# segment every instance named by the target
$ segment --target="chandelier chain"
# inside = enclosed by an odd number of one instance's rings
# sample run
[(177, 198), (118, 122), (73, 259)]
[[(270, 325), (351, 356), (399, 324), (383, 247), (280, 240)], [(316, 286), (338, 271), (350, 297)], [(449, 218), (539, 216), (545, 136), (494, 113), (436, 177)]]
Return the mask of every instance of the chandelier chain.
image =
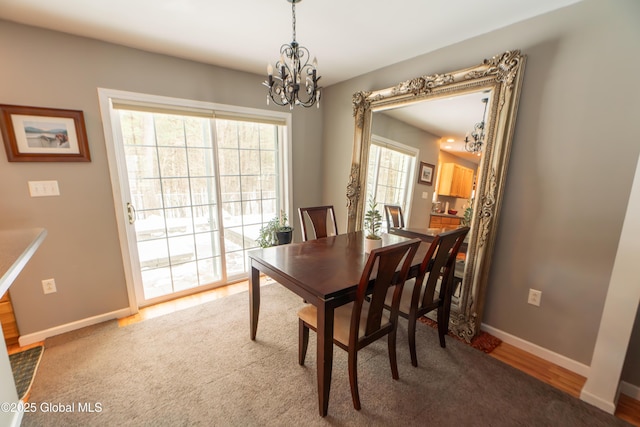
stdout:
[(296, 39), (296, 24), (295, 5), (297, 3), (293, 2), (292, 3), (292, 26), (293, 40), (295, 43)]

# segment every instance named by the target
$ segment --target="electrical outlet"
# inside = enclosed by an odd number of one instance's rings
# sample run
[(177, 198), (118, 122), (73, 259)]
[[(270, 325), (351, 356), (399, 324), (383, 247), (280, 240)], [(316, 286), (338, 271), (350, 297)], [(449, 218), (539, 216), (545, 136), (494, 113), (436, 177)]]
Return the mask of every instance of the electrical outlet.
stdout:
[(533, 289), (529, 289), (528, 303), (536, 306), (540, 306), (541, 300), (541, 291)]
[(42, 285), (44, 293), (45, 294), (53, 293), (57, 292), (55, 281), (53, 278), (51, 279), (42, 280)]

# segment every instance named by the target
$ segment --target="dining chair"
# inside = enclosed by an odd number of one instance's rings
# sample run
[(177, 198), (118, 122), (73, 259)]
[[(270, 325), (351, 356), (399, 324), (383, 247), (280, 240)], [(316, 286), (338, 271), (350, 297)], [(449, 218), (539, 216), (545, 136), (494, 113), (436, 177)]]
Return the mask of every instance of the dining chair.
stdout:
[[(437, 310), (437, 321), (440, 346), (445, 349), (445, 337), (448, 331), (456, 258), (465, 237), (469, 231), (470, 227), (462, 227), (457, 229), (444, 232), (435, 236), (420, 266), (419, 272), (415, 279), (409, 279), (404, 285), (398, 311), (399, 315), (408, 319), (408, 338), (412, 365), (417, 367), (416, 336), (416, 325), (419, 318), (432, 311)], [(395, 295), (389, 292), (386, 297), (385, 306), (392, 311)]]
[[(399, 304), (403, 286), (414, 256), (421, 242), (419, 238), (375, 249), (370, 253), (358, 284), (354, 301), (335, 309), (334, 314), (333, 342), (339, 347), (348, 352), (348, 369), (353, 405), (356, 410), (361, 410), (357, 378), (357, 354), (359, 350), (384, 336), (388, 336), (388, 350), (393, 379), (399, 379), (396, 355), (396, 335)], [(312, 305), (306, 305), (298, 311), (299, 321), (299, 364), (304, 365), (309, 339), (309, 329), (317, 330), (317, 308)], [(393, 288), (393, 300), (388, 313), (383, 309), (387, 292)], [(370, 296), (365, 301), (365, 295)]]
[(304, 217), (308, 218), (316, 239), (326, 237), (328, 236), (330, 230), (329, 225), (332, 225), (334, 234), (337, 235), (338, 231), (334, 209), (332, 205), (327, 206), (307, 207), (298, 209), (302, 230), (302, 235), (303, 241), (307, 241), (311, 237), (308, 233), (307, 228), (307, 222)]
[(402, 207), (397, 205), (389, 205), (385, 204), (384, 207), (385, 214), (387, 225), (387, 230), (393, 227), (396, 228), (405, 227), (404, 219), (402, 211)]

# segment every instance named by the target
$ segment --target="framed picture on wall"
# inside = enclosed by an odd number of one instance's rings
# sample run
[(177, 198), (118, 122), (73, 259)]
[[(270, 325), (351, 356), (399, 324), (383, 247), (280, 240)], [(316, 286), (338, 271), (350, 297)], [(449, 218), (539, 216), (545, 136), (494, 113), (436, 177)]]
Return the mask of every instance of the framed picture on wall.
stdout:
[(8, 161), (13, 162), (90, 162), (90, 156), (83, 112), (78, 110), (69, 110), (9, 105), (0, 104), (0, 129), (6, 150)]
[(420, 166), (418, 179), (418, 183), (428, 185), (432, 185), (434, 176), (435, 166), (424, 162), (420, 162)]

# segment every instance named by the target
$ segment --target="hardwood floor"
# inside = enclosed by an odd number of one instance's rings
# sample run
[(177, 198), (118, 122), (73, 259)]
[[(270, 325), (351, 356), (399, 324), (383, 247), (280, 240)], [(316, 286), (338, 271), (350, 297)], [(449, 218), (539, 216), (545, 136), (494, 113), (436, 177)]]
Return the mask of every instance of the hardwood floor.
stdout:
[(248, 290), (248, 282), (247, 280), (228, 285), (222, 287), (169, 301), (162, 303), (141, 308), (137, 314), (119, 319), (117, 324), (121, 327), (141, 321), (164, 315), (201, 304), (231, 295), (237, 293)]
[[(581, 376), (522, 350), (509, 344), (503, 342), (489, 355), (522, 371), (562, 391), (579, 398), (580, 392), (587, 378)], [(131, 324), (174, 312), (247, 290), (249, 282), (243, 281), (223, 287), (140, 309), (138, 314), (120, 319), (118, 323), (121, 328)], [(636, 426), (640, 427), (640, 402), (621, 393), (618, 403), (615, 416)], [(10, 354), (27, 348), (13, 346), (8, 349)], [(266, 283), (271, 282), (270, 278), (266, 278)]]
[[(509, 344), (503, 342), (489, 355), (510, 365), (554, 387), (575, 397), (579, 398), (581, 390), (584, 385), (586, 378), (566, 369), (556, 365)], [(634, 399), (622, 393), (619, 398), (615, 414), (618, 417), (636, 426), (640, 426), (640, 401)]]
[(509, 344), (503, 342), (496, 348), (489, 355), (510, 365), (546, 383), (575, 397), (579, 397), (582, 388), (586, 380), (586, 378), (566, 369), (556, 365)]

